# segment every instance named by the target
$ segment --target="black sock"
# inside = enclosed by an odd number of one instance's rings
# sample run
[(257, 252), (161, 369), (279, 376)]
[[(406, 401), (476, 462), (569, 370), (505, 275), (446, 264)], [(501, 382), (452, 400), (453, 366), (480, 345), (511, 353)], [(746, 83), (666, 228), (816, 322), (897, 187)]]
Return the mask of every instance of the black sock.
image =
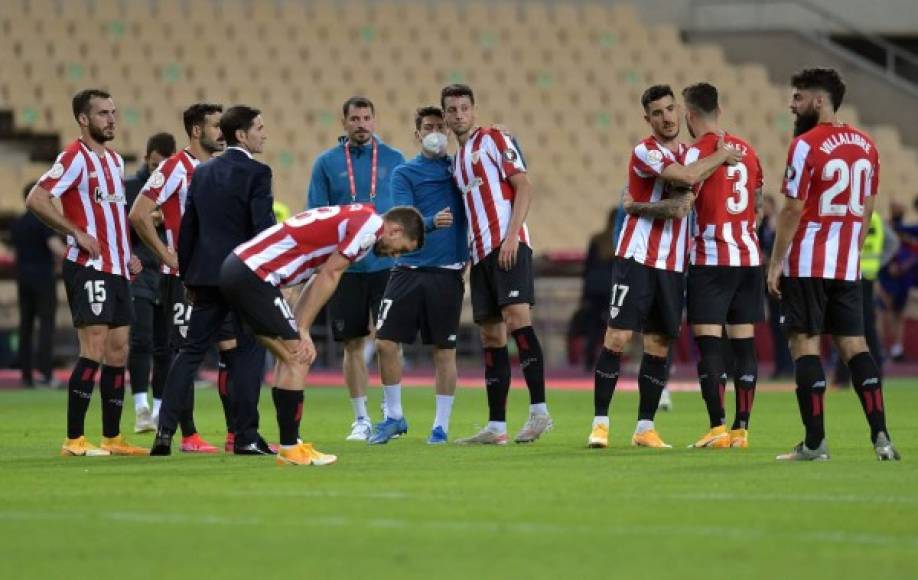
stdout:
[(273, 388), (272, 395), (275, 406), (281, 445), (288, 446), (296, 445), (299, 437), (299, 427), (302, 415), (304, 396), (303, 391), (295, 391)]
[(150, 382), (153, 398), (162, 401), (166, 381), (173, 358), (172, 353), (167, 352), (163, 354), (155, 354), (153, 358), (153, 364), (152, 377)]
[(151, 357), (149, 353), (139, 352), (134, 353), (133, 349), (129, 354), (128, 365), (130, 376), (130, 382), (132, 394), (147, 393), (150, 381)]
[(597, 360), (594, 372), (594, 416), (608, 416), (611, 402), (620, 372), (620, 366), (622, 353), (611, 351), (603, 347)]
[(527, 326), (511, 332), (517, 345), (520, 363), (530, 395), (530, 404), (536, 404), (545, 403), (546, 401), (543, 352), (538, 338), (532, 326)]
[(862, 352), (851, 358), (848, 363), (851, 375), (852, 384), (860, 400), (871, 430), (871, 440), (875, 443), (878, 433), (884, 432), (889, 436), (886, 425), (884, 403), (882, 389), (882, 380), (877, 366), (869, 352)]
[(746, 339), (730, 339), (735, 362), (734, 384), (736, 397), (736, 414), (732, 429), (748, 429), (752, 409), (754, 400), (757, 381), (757, 362), (753, 337)]
[(807, 355), (799, 358), (795, 361), (796, 392), (802, 418), (806, 431), (805, 445), (810, 449), (816, 449), (822, 442), (825, 437), (824, 422), (824, 396), (826, 388), (826, 381), (824, 371), (819, 356), (813, 355)]
[(117, 437), (120, 433), (120, 423), (124, 398), (124, 385), (125, 367), (114, 367), (102, 364), (100, 379), (100, 392), (102, 399), (102, 412), (103, 436), (107, 438)]
[(722, 426), (725, 421), (722, 380), (724, 373), (724, 364), (721, 338), (712, 336), (697, 336), (696, 340), (700, 353), (700, 359), (697, 366), (699, 381), (702, 397), (705, 403), (711, 428)]
[(506, 422), (506, 409), (511, 379), (509, 354), (506, 346), (497, 348), (484, 348), (485, 378), (489, 412), (489, 421)]
[(184, 405), (179, 415), (179, 424), (183, 437), (188, 437), (198, 432), (194, 420), (194, 411), (195, 389), (193, 383), (188, 390)]
[(667, 381), (669, 371), (667, 358), (650, 355), (645, 353), (642, 358), (638, 379), (639, 391), (639, 409), (638, 420), (653, 420), (655, 416), (663, 390)]
[(95, 361), (81, 357), (77, 362), (70, 376), (68, 388), (67, 425), (67, 437), (71, 439), (78, 438), (84, 434), (85, 417), (90, 403), (98, 369), (100, 364)]
[(232, 397), (232, 386), (230, 381), (231, 371), (233, 367), (235, 358), (235, 349), (233, 349), (219, 352), (218, 375), (218, 382), (217, 380), (218, 391), (223, 409), (227, 432), (232, 432), (235, 420), (235, 414), (234, 403)]

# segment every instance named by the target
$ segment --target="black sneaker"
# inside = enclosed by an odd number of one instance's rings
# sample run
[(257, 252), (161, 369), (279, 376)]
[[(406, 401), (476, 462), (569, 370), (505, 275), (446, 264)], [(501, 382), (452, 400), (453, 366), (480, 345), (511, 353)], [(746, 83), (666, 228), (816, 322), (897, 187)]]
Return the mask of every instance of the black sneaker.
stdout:
[(236, 455), (276, 455), (276, 452), (260, 435), (256, 441), (248, 444), (234, 446), (233, 453)]
[(150, 456), (167, 456), (171, 455), (171, 447), (173, 435), (159, 431), (157, 433), (150, 451)]

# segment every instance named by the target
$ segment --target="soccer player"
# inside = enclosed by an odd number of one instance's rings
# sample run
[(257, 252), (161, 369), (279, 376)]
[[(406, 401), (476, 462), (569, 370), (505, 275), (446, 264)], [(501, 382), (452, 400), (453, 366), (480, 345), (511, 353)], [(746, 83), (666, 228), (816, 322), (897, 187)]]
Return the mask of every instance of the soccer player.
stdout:
[(423, 249), (402, 257), (392, 271), (382, 300), (377, 327), (377, 349), (384, 394), (385, 419), (375, 426), (369, 444), (384, 444), (395, 435), (407, 432), (400, 396), (401, 368), (400, 343), (413, 343), (419, 330), (424, 344), (434, 344), (433, 358), (436, 371), (436, 414), (428, 444), (445, 444), (448, 439), (449, 423), (456, 385), (456, 342), (464, 293), (463, 270), (468, 259), (467, 226), (461, 199), (452, 177), (452, 161), (447, 154), (447, 133), (442, 110), (436, 107), (423, 107), (417, 110), (415, 118), (415, 137), (421, 147), (421, 153), (394, 170), (390, 186), (395, 205), (415, 207), (424, 217), (426, 235)]
[(824, 399), (826, 379), (820, 359), (820, 335), (830, 333), (848, 368), (868, 422), (875, 452), (879, 460), (899, 460), (899, 454), (891, 441), (886, 425), (881, 375), (868, 350), (864, 336), (860, 274), (860, 252), (878, 193), (879, 159), (876, 147), (869, 135), (836, 119), (846, 87), (838, 72), (829, 68), (813, 68), (800, 71), (791, 78), (793, 90), (790, 108), (795, 117), (795, 137), (790, 145), (783, 189), (786, 198), (777, 220), (776, 239), (767, 277), (768, 291), (781, 300), (782, 315), (795, 364), (796, 394), (806, 437), (791, 452), (778, 456), (778, 460), (829, 460), (824, 428)]
[[(124, 394), (124, 379), (128, 350), (129, 328), (133, 316), (129, 279), (141, 270), (141, 263), (130, 251), (124, 192), (124, 162), (120, 155), (104, 145), (115, 137), (116, 109), (110, 94), (102, 90), (88, 89), (75, 94), (72, 101), (73, 114), (80, 127), (81, 136), (66, 147), (48, 172), (42, 176), (25, 201), (28, 209), (54, 230), (66, 235), (68, 248), (62, 272), (80, 347), (80, 356), (70, 378), (68, 388), (67, 437), (61, 451), (62, 456), (147, 455), (147, 449), (130, 445), (121, 433), (120, 423)], [(100, 367), (103, 435), (101, 448), (90, 444), (84, 437), (85, 418)], [(64, 213), (58, 212), (52, 198), (59, 199)]]
[(669, 373), (668, 356), (671, 342), (679, 336), (684, 300), (684, 275), (688, 226), (686, 218), (694, 197), (690, 189), (726, 162), (734, 163), (739, 157), (737, 152), (718, 141), (717, 151), (686, 166), (681, 163), (686, 148), (677, 139), (680, 128), (680, 117), (671, 88), (667, 85), (654, 85), (645, 90), (641, 98), (645, 119), (653, 133), (635, 146), (629, 162), (629, 191), (623, 206), (627, 215), (617, 242), (613, 271), (609, 321), (594, 376), (594, 418), (587, 446), (594, 448), (608, 447), (609, 408), (618, 378), (623, 350), (635, 332), (642, 332), (644, 350), (638, 378), (640, 396), (637, 426), (632, 438), (632, 445), (659, 448), (669, 447), (655, 431), (654, 419)]
[(545, 396), (544, 362), (540, 343), (532, 325), (531, 306), (534, 302), (534, 284), (529, 233), (525, 221), (531, 201), (532, 188), (521, 152), (512, 136), (493, 128), (482, 128), (477, 125), (474, 93), (469, 86), (454, 83), (441, 89), (441, 102), (448, 127), (456, 134), (460, 148), (453, 162), (453, 176), (461, 193), (469, 226), (473, 318), (479, 329), (484, 350), (485, 376), (489, 413), (488, 425), (476, 435), (456, 441), (461, 444), (506, 444), (508, 440), (506, 424), (506, 406), (510, 385), (510, 365), (507, 343), (508, 329), (516, 342), (530, 397), (530, 417), (514, 438), (517, 443), (533, 442), (552, 427)]
[[(251, 240), (238, 246), (224, 261), (221, 271), (221, 291), (242, 320), (278, 359), (277, 382), (272, 392), (277, 414), (281, 445), (277, 455), (277, 462), (282, 465), (326, 465), (337, 461), (335, 456), (321, 453), (298, 438), (306, 376), (316, 353), (309, 331), (318, 313), (334, 292), (345, 271), (352, 263), (364, 258), (371, 249), (379, 256), (395, 256), (414, 250), (423, 244), (424, 226), (420, 214), (413, 208), (397, 207), (388, 211), (382, 218), (374, 213), (373, 205), (351, 204), (343, 206), (328, 206), (302, 212), (266, 230)], [(296, 305), (296, 317), (281, 293), (281, 288), (308, 281)]]
[[(170, 361), (167, 334), (163, 323), (165, 306), (160, 300), (160, 279), (159, 262), (155, 255), (140, 239), (136, 232), (131, 232), (132, 252), (141, 262), (143, 269), (131, 282), (132, 305), (134, 310), (134, 318), (130, 328), (128, 371), (135, 409), (135, 433), (155, 431), (162, 397), (162, 391)], [(132, 207), (143, 186), (162, 161), (176, 153), (176, 139), (169, 133), (156, 133), (147, 140), (146, 151), (143, 161), (135, 175), (125, 178), (126, 206)], [(147, 392), (152, 384), (153, 410), (150, 409)], [(162, 219), (157, 213), (156, 219)]]
[[(164, 161), (150, 176), (130, 211), (129, 218), (139, 236), (161, 262), (160, 301), (166, 307), (160, 315), (168, 333), (170, 362), (186, 336), (193, 306), (186, 299), (184, 286), (180, 278), (176, 251), (181, 221), (189, 186), (196, 167), (224, 149), (225, 144), (219, 124), (222, 111), (222, 105), (203, 103), (197, 103), (184, 110), (183, 121), (190, 144)], [(181, 451), (192, 453), (215, 453), (218, 449), (203, 439), (197, 431), (193, 419), (193, 405), (194, 389), (188, 389), (188, 400), (180, 418), (182, 436)], [(231, 438), (233, 420), (228, 389), (218, 388), (227, 426), (227, 439)], [(161, 212), (165, 239), (160, 239), (153, 216), (156, 209)], [(231, 366), (232, 350), (220, 348), (220, 358), (225, 368)]]
[[(699, 83), (683, 89), (686, 124), (689, 132), (696, 140), (684, 156), (686, 164), (716, 153), (720, 140), (738, 150), (743, 157), (733, 166), (719, 166), (700, 185), (694, 205), (695, 217), (694, 237), (687, 280), (687, 319), (692, 328), (700, 354), (698, 372), (702, 395), (709, 417), (709, 431), (694, 443), (692, 447), (747, 447), (749, 419), (754, 398), (758, 370), (754, 342), (754, 323), (764, 319), (764, 276), (761, 253), (756, 234), (756, 213), (761, 199), (763, 179), (759, 159), (754, 149), (745, 141), (733, 135), (723, 133), (718, 122), (720, 111), (717, 88), (707, 83)], [(734, 377), (736, 415), (730, 431), (725, 428), (724, 398), (726, 369), (723, 354), (722, 330), (725, 324), (735, 364)]]
[[(321, 154), (315, 161), (308, 191), (308, 208), (363, 202), (371, 204), (381, 213), (393, 206), (390, 188), (390, 177), (394, 169), (405, 161), (402, 153), (381, 141), (375, 134), (376, 125), (375, 108), (369, 98), (351, 97), (342, 105), (342, 126), (346, 132), (337, 145)], [(364, 357), (365, 338), (370, 334), (370, 322), (378, 320), (379, 308), (393, 262), (390, 258), (371, 255), (353, 266), (344, 275), (328, 305), (334, 339), (344, 345), (343, 369), (355, 417), (347, 441), (367, 441), (373, 431), (367, 408), (368, 371)]]

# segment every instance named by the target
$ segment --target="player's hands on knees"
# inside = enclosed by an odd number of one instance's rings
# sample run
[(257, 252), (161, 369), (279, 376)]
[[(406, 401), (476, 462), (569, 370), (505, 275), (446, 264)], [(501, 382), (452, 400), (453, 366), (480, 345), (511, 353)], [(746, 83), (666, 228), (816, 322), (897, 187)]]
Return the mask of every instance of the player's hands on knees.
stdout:
[(781, 265), (777, 266), (771, 266), (768, 271), (767, 280), (767, 288), (769, 293), (776, 299), (781, 299), (781, 292), (779, 287), (779, 283), (781, 275)]
[(73, 235), (78, 246), (89, 253), (91, 258), (95, 259), (99, 257), (101, 253), (101, 249), (98, 240), (94, 237), (81, 230), (76, 230)]
[(443, 228), (450, 227), (453, 223), (453, 216), (449, 207), (447, 207), (437, 213), (434, 218), (434, 224), (436, 228)]
[(507, 237), (502, 243), (499, 250), (498, 263), (501, 268), (508, 271), (516, 264), (519, 243), (518, 234), (517, 232), (510, 232)]

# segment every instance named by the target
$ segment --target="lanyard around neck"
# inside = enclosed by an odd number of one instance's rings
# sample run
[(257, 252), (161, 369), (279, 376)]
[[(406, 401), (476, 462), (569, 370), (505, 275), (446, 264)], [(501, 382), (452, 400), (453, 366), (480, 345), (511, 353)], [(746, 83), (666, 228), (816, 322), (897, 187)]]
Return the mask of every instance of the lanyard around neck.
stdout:
[[(371, 180), (369, 196), (371, 204), (376, 196), (377, 174), (378, 150), (378, 145), (376, 139), (371, 136), (372, 146)], [(352, 202), (356, 202), (357, 198), (357, 191), (352, 161), (350, 151), (350, 145), (345, 142), (345, 153), (348, 175), (350, 191)]]

